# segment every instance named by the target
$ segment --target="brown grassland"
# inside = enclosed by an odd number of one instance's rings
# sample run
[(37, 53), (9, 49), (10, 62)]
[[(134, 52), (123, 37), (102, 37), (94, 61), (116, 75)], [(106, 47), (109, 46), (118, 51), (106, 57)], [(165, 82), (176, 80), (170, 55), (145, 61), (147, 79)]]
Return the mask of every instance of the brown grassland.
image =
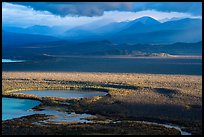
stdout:
[[(61, 111), (81, 113), (87, 113), (95, 115), (97, 116), (92, 119), (95, 123), (71, 124), (54, 125), (50, 124), (42, 126), (32, 124), (32, 122), (47, 118), (47, 116), (41, 115), (33, 115), (16, 119), (1, 122), (3, 126), (2, 131), (3, 134), (180, 134), (177, 130), (167, 128), (160, 126), (153, 126), (136, 122), (141, 120), (162, 123), (171, 123), (181, 126), (186, 131), (200, 135), (202, 134), (202, 76), (174, 75), (150, 74), (120, 73), (101, 73), (55, 72), (2, 72), (2, 96), (9, 97), (28, 98), (40, 100), (43, 103), (34, 109), (39, 109), (45, 106), (51, 106), (61, 108)], [(108, 93), (107, 96), (78, 99), (68, 99), (49, 97), (43, 97), (43, 98), (32, 95), (18, 94), (12, 94), (13, 91), (26, 90), (42, 90), (45, 89), (66, 89), (93, 90), (104, 91)], [(113, 121), (123, 121), (120, 123), (113, 123)], [(71, 105), (61, 105), (66, 103), (71, 103)], [(108, 120), (111, 122), (103, 122)]]

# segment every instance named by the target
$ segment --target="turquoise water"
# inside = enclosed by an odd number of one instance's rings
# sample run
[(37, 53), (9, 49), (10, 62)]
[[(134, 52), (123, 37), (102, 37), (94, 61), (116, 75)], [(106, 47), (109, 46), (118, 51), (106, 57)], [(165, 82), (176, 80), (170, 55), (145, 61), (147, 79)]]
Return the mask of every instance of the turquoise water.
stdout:
[(38, 101), (26, 99), (22, 99), (10, 98), (3, 97), (2, 100), (2, 121), (9, 120), (15, 118), (19, 118), (23, 116), (26, 116), (34, 114), (39, 114), (52, 115), (56, 116), (54, 118), (50, 118), (47, 120), (40, 121), (34, 124), (46, 123), (59, 124), (65, 122), (81, 122), (79, 123), (87, 122), (87, 123), (92, 121), (87, 120), (83, 119), (85, 118), (93, 116), (92, 115), (84, 113), (82, 114), (77, 114), (74, 112), (70, 113), (70, 114), (65, 112), (61, 112), (52, 108), (48, 107), (41, 111), (35, 111), (31, 109), (41, 103)]
[(2, 63), (6, 63), (19, 62), (24, 62), (24, 60), (16, 60), (6, 59), (2, 59)]
[(2, 100), (2, 120), (6, 120), (10, 119), (17, 118), (24, 116), (33, 114), (33, 112), (29, 111), (28, 110), (40, 104), (40, 101), (31, 100), (27, 99), (23, 99), (9, 98), (3, 97)]
[(83, 98), (88, 97), (99, 96), (103, 96), (107, 94), (106, 92), (92, 91), (82, 91), (66, 90), (38, 90), (40, 91), (35, 90), (31, 90), (29, 91), (22, 91), (14, 92), (12, 93), (19, 94), (17, 93), (30, 94), (35, 95), (41, 97), (47, 97), (45, 96), (54, 97), (70, 98)]
[[(52, 122), (59, 121), (69, 121), (86, 122), (86, 120), (79, 120), (82, 118), (87, 117), (92, 115), (86, 114), (77, 114), (79, 115), (72, 114), (68, 114), (60, 112), (50, 109), (45, 110), (41, 111), (32, 111), (31, 109), (36, 106), (40, 104), (40, 101), (31, 100), (27, 99), (23, 99), (9, 98), (3, 97), (2, 100), (2, 121), (20, 117), (29, 115), (36, 114), (57, 115), (57, 118), (52, 120), (54, 121)], [(46, 90), (38, 91), (33, 90), (29, 91), (22, 91), (14, 92), (14, 94), (22, 93), (27, 94), (31, 94), (36, 95), (40, 97), (50, 96), (53, 97), (74, 98), (81, 98), (97, 96), (102, 96), (107, 94), (106, 92), (90, 91), (83, 91), (63, 90)]]
[(65, 122), (70, 123), (85, 123), (83, 122), (89, 123), (93, 121), (88, 120), (84, 119), (92, 116), (92, 115), (84, 113), (82, 114), (77, 114), (74, 112), (70, 113), (70, 114), (65, 112), (61, 112), (54, 109), (48, 107), (41, 111), (36, 111), (37, 114), (53, 115), (56, 117), (52, 118), (49, 118), (49, 119), (36, 122), (33, 124), (44, 124), (49, 123), (56, 124), (67, 123)]
[[(35, 124), (44, 124), (48, 123), (55, 124), (60, 124), (66, 122), (71, 123), (75, 122), (80, 123), (84, 123), (84, 122), (88, 123), (93, 121), (90, 121), (83, 118), (91, 117), (92, 115), (84, 113), (85, 114), (77, 114), (74, 112), (69, 114), (65, 112), (61, 112), (48, 107), (49, 108), (44, 108), (44, 110), (40, 111), (35, 111), (29, 110), (32, 108), (40, 104), (40, 102), (38, 101), (26, 99), (22, 99), (10, 98), (3, 97), (2, 100), (2, 121), (29, 115), (36, 114), (54, 115), (56, 117), (52, 118), (47, 119), (49, 120), (44, 120), (32, 123)], [(180, 131), (182, 135), (190, 135), (192, 134), (181, 130), (181, 128), (177, 126), (174, 126), (166, 124), (162, 124), (150, 122), (145, 122), (144, 120), (144, 123), (148, 123), (150, 124), (163, 126), (169, 128), (174, 128)]]

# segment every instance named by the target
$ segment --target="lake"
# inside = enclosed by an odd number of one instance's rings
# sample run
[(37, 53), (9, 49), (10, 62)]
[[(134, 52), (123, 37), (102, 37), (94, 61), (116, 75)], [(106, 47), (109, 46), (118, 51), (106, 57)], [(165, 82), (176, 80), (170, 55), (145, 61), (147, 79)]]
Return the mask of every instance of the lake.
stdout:
[(74, 112), (73, 112), (69, 114), (65, 112), (58, 111), (48, 107), (41, 111), (33, 111), (32, 108), (40, 104), (40, 102), (35, 100), (23, 99), (9, 98), (3, 97), (2, 100), (2, 121), (9, 120), (15, 118), (19, 118), (23, 116), (26, 116), (34, 114), (39, 114), (52, 115), (56, 116), (54, 118), (50, 118), (47, 120), (40, 121), (34, 124), (44, 123), (48, 123), (59, 124), (65, 122), (82, 122), (80, 123), (87, 122), (87, 123), (92, 122), (83, 118), (91, 117), (92, 115), (84, 113), (82, 114), (77, 114)]
[[(32, 123), (35, 124), (40, 125), (49, 123), (54, 124), (64, 124), (65, 122), (72, 123), (88, 123), (93, 122), (90, 120), (86, 120), (85, 118), (91, 117), (94, 115), (84, 113), (82, 114), (76, 114), (75, 112), (69, 113), (64, 112), (56, 110), (52, 108), (48, 107), (44, 108), (44, 110), (40, 111), (35, 111), (31, 110), (33, 107), (38, 105), (41, 103), (38, 101), (26, 99), (22, 99), (10, 98), (3, 97), (2, 100), (2, 121), (11, 119), (16, 118), (21, 118), (19, 117), (35, 114), (39, 114), (52, 115), (56, 117), (48, 118), (47, 120), (43, 120), (36, 122)], [(174, 128), (180, 131), (181, 133), (181, 135), (190, 135), (192, 134), (184, 131), (182, 131), (181, 127), (175, 125), (167, 124), (162, 124), (151, 122), (139, 121), (137, 122), (154, 125), (163, 126), (167, 128)]]
[(161, 74), (173, 74), (196, 75), (202, 75), (202, 59), (200, 58), (85, 58), (75, 57), (71, 57), (69, 58), (57, 58), (48, 60), (44, 60), (32, 61), (21, 63), (3, 63), (2, 66), (2, 70), (5, 71), (43, 71), (58, 72), (56, 71), (63, 72), (101, 72), (128, 73), (138, 73)]
[[(31, 109), (36, 106), (40, 104), (40, 101), (38, 101), (27, 99), (23, 99), (9, 98), (3, 97), (2, 100), (2, 120), (6, 120), (34, 114), (40, 114), (53, 115), (57, 115), (57, 118), (53, 119), (53, 121), (58, 121), (58, 122), (62, 120), (69, 121), (75, 121), (86, 122), (86, 120), (81, 120), (79, 119), (90, 116), (92, 115), (86, 114), (76, 115), (75, 113), (69, 114), (64, 114), (63, 112), (59, 112), (51, 109), (47, 109), (42, 111), (28, 111)], [(36, 95), (40, 97), (50, 96), (51, 97), (73, 98), (81, 98), (97, 96), (103, 96), (107, 94), (106, 92), (92, 91), (83, 91), (63, 90), (43, 90), (41, 91), (32, 90), (28, 91), (24, 91), (12, 92), (15, 94), (21, 93), (26, 94), (31, 94)], [(68, 117), (67, 119), (65, 118)]]
[(45, 96), (54, 97), (70, 98), (83, 98), (88, 97), (99, 96), (103, 96), (107, 94), (106, 92), (92, 91), (82, 91), (66, 90), (31, 90), (27, 91), (23, 91), (11, 92), (15, 94), (21, 93), (26, 94), (30, 94), (35, 95), (41, 97), (47, 97)]
[(17, 118), (24, 116), (33, 114), (33, 112), (27, 111), (30, 109), (40, 104), (40, 101), (33, 100), (27, 99), (23, 99), (9, 98), (3, 97), (2, 100), (2, 120), (6, 120), (10, 119)]
[(18, 60), (6, 59), (2, 59), (2, 63), (7, 63), (20, 62), (24, 62), (26, 60)]

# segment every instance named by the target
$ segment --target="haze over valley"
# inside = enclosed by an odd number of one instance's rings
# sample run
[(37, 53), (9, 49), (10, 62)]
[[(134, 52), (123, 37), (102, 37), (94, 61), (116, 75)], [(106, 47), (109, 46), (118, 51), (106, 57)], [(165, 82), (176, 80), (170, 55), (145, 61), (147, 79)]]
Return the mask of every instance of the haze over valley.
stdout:
[[(156, 53), (162, 53), (180, 55), (201, 55), (202, 43), (202, 19), (189, 19), (189, 18), (172, 21), (169, 21), (162, 23), (148, 16), (146, 16), (127, 22), (113, 22), (97, 28), (92, 29), (91, 27), (86, 25), (66, 30), (59, 35), (53, 35), (54, 29), (44, 26), (34, 26), (27, 28), (21, 28), (3, 27), (3, 50), (3, 57), (8, 57), (8, 55), (15, 57), (15, 53), (18, 54), (25, 55), (22, 53), (33, 55), (43, 55), (47, 54), (56, 55), (138, 55)], [(15, 52), (16, 50), (22, 52)], [(21, 55), (16, 55), (17, 57)]]

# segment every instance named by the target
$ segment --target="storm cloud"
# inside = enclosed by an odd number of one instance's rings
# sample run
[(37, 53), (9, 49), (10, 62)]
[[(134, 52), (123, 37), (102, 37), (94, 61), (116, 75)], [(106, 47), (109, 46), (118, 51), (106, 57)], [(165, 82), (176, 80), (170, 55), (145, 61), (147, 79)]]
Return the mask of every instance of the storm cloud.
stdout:
[(106, 11), (118, 10), (121, 11), (131, 11), (133, 8), (133, 3), (129, 2), (16, 2), (14, 3), (13, 1), (13, 4), (18, 4), (30, 7), (34, 9), (34, 10), (47, 11), (51, 12), (53, 14), (63, 16), (69, 15), (80, 16), (90, 16), (88, 17), (97, 16), (102, 16), (105, 10)]
[(135, 4), (134, 11), (148, 10), (152, 9), (160, 11), (169, 12), (176, 12), (191, 13), (193, 15), (202, 15), (202, 3), (200, 2), (138, 2)]
[(48, 11), (55, 15), (64, 16), (68, 15), (79, 16), (90, 16), (88, 17), (97, 16), (101, 16), (103, 15), (105, 11), (116, 11), (114, 10), (121, 11), (130, 11), (134, 12), (136, 11), (151, 10), (155, 10), (169, 12), (178, 12), (189, 13), (193, 15), (201, 15), (202, 13), (202, 3), (200, 2), (14, 2), (12, 3), (27, 6), (32, 8), (35, 10), (44, 11)]

